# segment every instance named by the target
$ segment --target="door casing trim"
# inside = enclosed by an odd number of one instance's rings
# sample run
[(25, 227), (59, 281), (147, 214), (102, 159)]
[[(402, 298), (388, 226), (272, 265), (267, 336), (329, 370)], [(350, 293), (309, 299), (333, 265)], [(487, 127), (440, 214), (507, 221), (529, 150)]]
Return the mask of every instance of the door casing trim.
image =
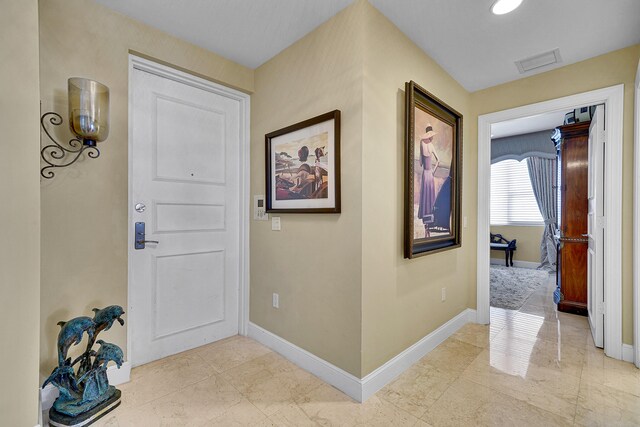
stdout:
[[(221, 95), (239, 102), (240, 110), (239, 185), (240, 190), (239, 199), (239, 211), (241, 215), (239, 227), (239, 256), (238, 323), (238, 334), (247, 336), (248, 332), (249, 320), (249, 277), (250, 267), (249, 234), (250, 224), (249, 219), (250, 169), (250, 96), (245, 93), (168, 66), (129, 53), (128, 118), (129, 127), (128, 132), (128, 228), (128, 269), (127, 308), (130, 313), (132, 273), (132, 244), (134, 236), (132, 208), (133, 160), (133, 102), (133, 70), (140, 70)], [(132, 323), (127, 321), (127, 341), (126, 358), (130, 363), (135, 364), (131, 359), (131, 351)]]
[(640, 62), (639, 60), (634, 88), (634, 190), (633, 235), (633, 302), (634, 336), (634, 363), (640, 369)]
[(478, 202), (477, 227), (477, 323), (488, 324), (490, 320), (489, 301), (489, 286), (490, 176), (491, 124), (551, 112), (566, 111), (583, 106), (605, 104), (606, 141), (605, 156), (605, 246), (604, 262), (605, 278), (605, 287), (604, 292), (605, 304), (604, 351), (608, 356), (617, 359), (622, 359), (622, 251), (621, 239), (622, 233), (622, 172), (624, 84), (613, 86), (514, 108), (478, 116)]

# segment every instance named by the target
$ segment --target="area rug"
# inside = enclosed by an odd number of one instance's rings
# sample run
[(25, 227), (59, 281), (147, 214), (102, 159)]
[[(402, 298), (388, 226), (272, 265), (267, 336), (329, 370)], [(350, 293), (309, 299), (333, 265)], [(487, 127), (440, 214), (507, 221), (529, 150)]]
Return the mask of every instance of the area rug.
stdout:
[(544, 287), (549, 279), (549, 272), (546, 270), (540, 270), (524, 268), (508, 267), (497, 265), (490, 265), (490, 306), (495, 307), (513, 310), (517, 310), (521, 308), (527, 298), (537, 290)]

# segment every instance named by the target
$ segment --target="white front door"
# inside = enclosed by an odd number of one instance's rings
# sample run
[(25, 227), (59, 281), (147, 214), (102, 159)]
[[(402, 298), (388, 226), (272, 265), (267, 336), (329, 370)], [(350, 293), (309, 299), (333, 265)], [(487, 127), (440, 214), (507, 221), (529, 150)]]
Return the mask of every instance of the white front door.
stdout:
[(589, 322), (593, 337), (596, 346), (602, 348), (604, 344), (604, 273), (603, 269), (604, 263), (604, 234), (605, 230), (604, 205), (604, 134), (604, 107), (599, 105), (596, 110), (590, 126), (588, 145), (588, 226), (587, 293)]
[(238, 100), (188, 83), (134, 69), (131, 78), (132, 131), (131, 168), (131, 228), (137, 222), (145, 222), (146, 240), (160, 243), (146, 243), (145, 249), (135, 249), (133, 239), (130, 243), (130, 320), (131, 324), (130, 359), (135, 366), (237, 334), (238, 328), (239, 261), (240, 253), (240, 210), (239, 206), (240, 176), (241, 110)]

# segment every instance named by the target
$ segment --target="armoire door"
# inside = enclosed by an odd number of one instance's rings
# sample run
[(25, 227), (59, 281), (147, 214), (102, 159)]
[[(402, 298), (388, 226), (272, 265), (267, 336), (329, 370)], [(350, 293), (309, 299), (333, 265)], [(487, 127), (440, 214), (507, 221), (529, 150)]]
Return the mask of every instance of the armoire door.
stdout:
[(589, 122), (583, 122), (559, 127), (562, 139), (561, 146), (561, 206), (560, 269), (559, 274), (563, 298), (558, 305), (558, 310), (587, 316), (587, 269), (588, 241), (587, 237), (588, 199), (588, 144)]

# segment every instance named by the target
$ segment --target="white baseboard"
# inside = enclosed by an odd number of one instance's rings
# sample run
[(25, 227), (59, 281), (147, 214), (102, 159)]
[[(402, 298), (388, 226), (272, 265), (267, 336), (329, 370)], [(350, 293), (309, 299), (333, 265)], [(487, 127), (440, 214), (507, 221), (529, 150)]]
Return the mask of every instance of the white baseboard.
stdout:
[(623, 344), (622, 347), (622, 360), (628, 362), (634, 363), (634, 346), (627, 344)]
[(390, 360), (366, 376), (361, 380), (362, 384), (362, 397), (364, 401), (381, 389), (430, 352), (468, 322), (470, 317), (475, 318), (475, 310), (467, 309), (462, 312)]
[[(119, 385), (130, 381), (131, 363), (126, 360), (119, 369), (114, 365), (107, 368), (107, 374), (110, 385)], [(49, 384), (40, 390), (41, 411), (47, 411), (52, 407), (55, 400), (58, 396), (59, 392), (57, 388), (51, 384)]]
[(477, 323), (477, 313), (476, 309), (466, 309), (467, 319), (467, 323)]
[(126, 383), (130, 381), (132, 365), (129, 361), (125, 361), (118, 370), (116, 365), (111, 366), (107, 369), (107, 373), (110, 385), (114, 385), (114, 386)]
[(248, 336), (277, 352), (292, 362), (340, 390), (358, 402), (363, 402), (398, 376), (449, 337), (465, 324), (476, 320), (476, 310), (466, 309), (452, 319), (363, 378), (359, 378), (270, 332), (250, 322)]
[(250, 322), (248, 330), (248, 336), (273, 350), (286, 358), (295, 364), (337, 388), (358, 402), (362, 402), (362, 388), (360, 379), (311, 353), (260, 327)]
[[(525, 268), (535, 269), (539, 267), (541, 263), (527, 261), (513, 260), (513, 265), (514, 267)], [(490, 264), (495, 265), (500, 265), (504, 266), (505, 264), (505, 260), (503, 259), (495, 258), (491, 258), (490, 260)]]

